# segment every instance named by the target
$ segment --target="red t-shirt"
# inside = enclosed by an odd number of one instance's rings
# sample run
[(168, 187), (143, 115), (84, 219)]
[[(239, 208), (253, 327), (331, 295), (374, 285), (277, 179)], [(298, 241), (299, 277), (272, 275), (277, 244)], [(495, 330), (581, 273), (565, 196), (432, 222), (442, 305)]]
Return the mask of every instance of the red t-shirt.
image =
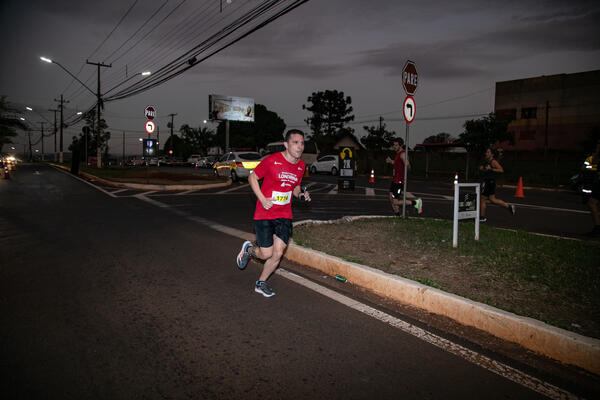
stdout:
[(305, 164), (301, 159), (295, 165), (287, 161), (281, 152), (267, 156), (253, 171), (258, 179), (264, 179), (261, 187), (261, 191), (265, 197), (271, 198), (274, 204), (269, 210), (266, 211), (258, 199), (257, 201), (254, 218), (255, 220), (266, 219), (274, 219), (281, 218), (292, 219), (292, 212), (291, 205), (293, 189), (301, 184), (305, 169)]
[(405, 165), (401, 158), (401, 157), (405, 152), (406, 151), (402, 150), (400, 152), (396, 154), (393, 165), (394, 167), (393, 183), (400, 184), (398, 183), (403, 183), (404, 179), (404, 173)]

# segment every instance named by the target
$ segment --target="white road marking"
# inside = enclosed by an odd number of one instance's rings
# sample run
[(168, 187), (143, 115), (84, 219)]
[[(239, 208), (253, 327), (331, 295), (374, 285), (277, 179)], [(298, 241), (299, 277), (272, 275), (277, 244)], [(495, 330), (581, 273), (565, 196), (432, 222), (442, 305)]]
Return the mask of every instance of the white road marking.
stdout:
[[(471, 350), (404, 321), (318, 284), (279, 267), (276, 273), (292, 281), (349, 307), (390, 325), (402, 331), (439, 348), (464, 359), (478, 366), (532, 390), (542, 394), (552, 399), (576, 399), (577, 397), (572, 394), (544, 381), (524, 373), (514, 368)], [(175, 213), (191, 221), (208, 226), (213, 229), (244, 240), (252, 240), (255, 236), (246, 232), (225, 226), (215, 222), (174, 209), (168, 205), (146, 197), (142, 194), (134, 197)]]
[(286, 270), (279, 268), (275, 273), (353, 309), (394, 327), (402, 331), (439, 348), (464, 359), (478, 366), (512, 381), (534, 391), (553, 399), (574, 399), (578, 398), (571, 393), (488, 357), (420, 328), (346, 296)]
[(365, 195), (368, 196), (375, 196), (375, 192), (374, 188), (368, 187), (366, 187), (365, 190)]
[(110, 192), (114, 194), (129, 190), (131, 189), (125, 188), (122, 189), (115, 190)]
[(227, 193), (232, 191), (236, 191), (244, 188), (250, 185), (248, 184), (244, 184), (239, 186), (231, 188), (217, 192), (215, 193), (218, 194)]
[(329, 190), (328, 194), (337, 194), (338, 192), (338, 186), (336, 185), (332, 185), (332, 187), (330, 191)]
[(179, 196), (182, 195), (186, 195), (194, 192), (197, 190), (189, 190), (188, 191), (180, 192), (173, 195)]
[[(282, 276), (340, 303), (390, 325), (448, 352), (464, 359), (478, 366), (541, 394), (553, 399), (577, 399), (578, 397), (569, 392), (520, 371), (514, 368), (485, 356), (390, 315), (334, 291), (284, 269), (280, 268), (275, 272)], [(251, 240), (255, 237), (250, 233), (226, 226), (176, 209), (169, 205), (147, 197), (143, 193), (133, 196), (141, 200), (174, 213), (191, 221), (205, 225), (213, 229), (244, 240)], [(76, 176), (69, 175), (103, 192), (112, 197), (118, 197), (113, 194), (99, 187)]]

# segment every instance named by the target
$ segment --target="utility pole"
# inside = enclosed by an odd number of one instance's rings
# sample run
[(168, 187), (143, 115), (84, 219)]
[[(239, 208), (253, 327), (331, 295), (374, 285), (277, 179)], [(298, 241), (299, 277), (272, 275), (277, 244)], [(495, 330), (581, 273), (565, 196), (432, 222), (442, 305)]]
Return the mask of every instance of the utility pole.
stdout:
[(173, 113), (168, 115), (171, 117), (170, 132), (170, 137), (171, 143), (170, 141), (172, 153), (171, 157), (173, 157), (174, 153), (173, 133), (174, 120), (174, 116), (178, 115)]
[(544, 159), (546, 159), (548, 148), (548, 133), (549, 113), (550, 106), (549, 105), (549, 101), (546, 101), (545, 123), (545, 136), (544, 155)]
[(44, 122), (40, 122), (41, 126), (41, 143), (42, 157), (42, 161), (45, 161), (44, 150)]
[(57, 128), (57, 116), (56, 114), (58, 110), (54, 109), (50, 109), (47, 111), (51, 111), (54, 112), (54, 162), (58, 161), (57, 160), (57, 144), (56, 140)]
[(101, 109), (102, 105), (101, 92), (100, 67), (112, 67), (112, 65), (108, 65), (101, 63), (96, 63), (90, 62), (86, 59), (86, 64), (95, 65), (97, 66), (97, 119), (97, 130), (96, 134), (97, 138), (97, 166), (99, 169), (102, 165), (101, 160), (101, 136), (100, 138), (101, 130)]
[(56, 99), (54, 99), (55, 101), (60, 103), (60, 107), (59, 105), (60, 111), (60, 145), (59, 162), (62, 163), (63, 161), (63, 124), (64, 126), (63, 119), (63, 111), (64, 107), (63, 104), (65, 103), (69, 103), (69, 101), (64, 100), (63, 96), (61, 93), (60, 100)]
[(32, 162), (32, 152), (31, 135), (31, 131), (29, 128), (27, 132), (28, 134), (28, 138), (29, 156), (29, 161)]

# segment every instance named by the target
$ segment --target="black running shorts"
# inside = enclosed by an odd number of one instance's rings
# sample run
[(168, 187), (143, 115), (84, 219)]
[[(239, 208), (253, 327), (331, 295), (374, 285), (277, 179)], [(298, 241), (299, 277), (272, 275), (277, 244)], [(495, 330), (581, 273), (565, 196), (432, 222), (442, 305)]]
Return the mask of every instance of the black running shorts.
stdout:
[(254, 225), (258, 246), (262, 248), (267, 248), (273, 246), (273, 235), (274, 235), (281, 239), (287, 245), (292, 234), (292, 219), (278, 218), (280, 219), (270, 219), (254, 220)]
[(484, 180), (482, 187), (481, 195), (488, 197), (495, 194), (495, 190), (496, 186), (494, 178), (489, 180)]
[(400, 200), (402, 199), (402, 195), (404, 187), (404, 183), (394, 183), (392, 182), (389, 190), (392, 194), (395, 199)]

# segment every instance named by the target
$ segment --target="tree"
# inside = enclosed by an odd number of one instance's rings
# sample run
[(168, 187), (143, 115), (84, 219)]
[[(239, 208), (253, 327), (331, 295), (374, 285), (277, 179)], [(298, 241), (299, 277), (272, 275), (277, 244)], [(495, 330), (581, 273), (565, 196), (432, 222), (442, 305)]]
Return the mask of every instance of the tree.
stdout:
[(441, 133), (436, 134), (438, 135), (433, 135), (426, 138), (423, 142), (424, 143), (452, 143), (456, 141), (457, 139), (452, 137), (449, 133), (445, 133), (443, 132)]
[[(269, 142), (280, 141), (284, 140), (284, 132), (286, 128), (285, 122), (274, 112), (267, 109), (267, 107), (261, 104), (255, 104), (255, 122), (249, 122), (230, 121), (230, 146), (236, 148), (248, 148), (257, 149), (265, 147)], [(225, 145), (225, 123), (221, 123), (217, 129), (216, 144)]]
[(353, 132), (354, 129), (344, 126), (349, 122), (354, 120), (353, 109), (351, 105), (352, 101), (350, 96), (345, 97), (343, 92), (339, 92), (336, 90), (328, 90), (324, 91), (314, 92), (307, 99), (308, 104), (301, 107), (313, 114), (305, 120), (311, 128), (311, 139), (315, 141), (320, 148), (327, 149), (333, 146), (332, 144), (335, 140), (336, 135), (339, 135), (340, 131)]
[(186, 144), (184, 140), (178, 136), (174, 134), (174, 135), (168, 137), (163, 147), (163, 154), (168, 154), (171, 149), (173, 150), (173, 154), (170, 154), (171, 157), (182, 157), (186, 154), (188, 154), (186, 147)]
[(206, 155), (209, 147), (213, 145), (216, 136), (214, 131), (206, 127), (193, 128), (186, 124), (185, 124), (180, 127), (183, 141), (185, 144), (185, 151), (184, 158), (189, 156), (191, 154), (199, 154)]
[(72, 143), (69, 147), (70, 151), (75, 152), (76, 146), (78, 146), (79, 153), (81, 157), (85, 157), (86, 143), (87, 145), (87, 156), (96, 156), (98, 147), (99, 145), (102, 153), (107, 154), (108, 152), (108, 141), (112, 134), (106, 130), (108, 126), (103, 118), (100, 121), (100, 136), (98, 141), (98, 136), (96, 133), (97, 126), (96, 119), (96, 108), (94, 108), (84, 114), (85, 125), (82, 129), (81, 133), (76, 137), (73, 137)]
[(381, 128), (374, 126), (363, 126), (363, 128), (368, 134), (364, 137), (360, 139), (362, 144), (369, 150), (379, 150), (390, 147), (395, 136), (395, 132), (386, 130), (386, 125), (385, 123), (381, 125)]
[(16, 128), (20, 129), (25, 130), (27, 129), (26, 125), (20, 120), (16, 117), (17, 113), (7, 105), (5, 95), (0, 98), (0, 153), (4, 145), (13, 143), (11, 137), (17, 136)]
[(510, 120), (502, 119), (497, 119), (494, 113), (490, 113), (489, 115), (477, 120), (467, 120), (464, 125), (465, 131), (459, 135), (459, 143), (466, 147), (469, 152), (477, 154), (483, 154), (487, 148), (494, 144), (507, 141), (514, 145), (514, 139), (511, 133), (506, 131)]

